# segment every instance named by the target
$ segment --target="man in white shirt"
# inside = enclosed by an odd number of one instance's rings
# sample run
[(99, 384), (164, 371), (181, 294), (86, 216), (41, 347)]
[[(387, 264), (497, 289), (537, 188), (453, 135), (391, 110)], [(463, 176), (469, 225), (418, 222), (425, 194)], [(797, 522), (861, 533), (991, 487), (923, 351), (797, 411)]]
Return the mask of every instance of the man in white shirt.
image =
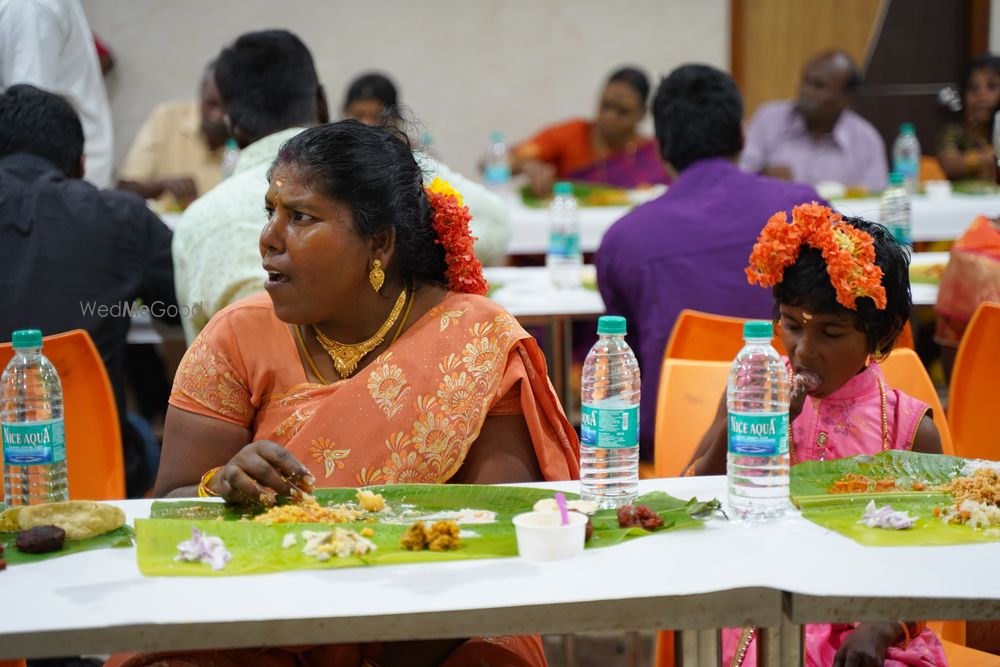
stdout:
[(81, 118), (85, 139), (85, 178), (100, 188), (112, 187), (113, 155), (113, 132), (110, 109), (92, 34), (79, 0), (0, 0), (0, 92), (14, 84), (26, 83), (62, 96), (71, 104)]

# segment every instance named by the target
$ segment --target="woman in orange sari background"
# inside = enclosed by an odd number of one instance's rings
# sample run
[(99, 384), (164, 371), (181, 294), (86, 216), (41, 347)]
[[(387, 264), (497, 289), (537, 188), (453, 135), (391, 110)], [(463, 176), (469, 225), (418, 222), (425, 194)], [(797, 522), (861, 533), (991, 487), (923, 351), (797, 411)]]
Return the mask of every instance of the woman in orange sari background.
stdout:
[[(486, 285), (468, 233), (468, 214), (458, 195), (437, 181), (427, 192), (407, 143), (389, 131), (344, 121), (308, 129), (284, 144), (271, 170), (266, 205), (268, 219), (260, 238), (267, 293), (241, 300), (217, 314), (194, 342), (178, 368), (167, 417), (157, 496), (218, 495), (233, 503), (270, 505), (295, 487), (348, 486), (388, 483), (491, 483), (578, 478), (578, 442), (546, 376), (545, 361), (535, 341), (502, 309), (484, 296)], [(508, 665), (532, 667), (546, 664), (539, 637), (495, 637), (433, 641), (303, 647), (114, 657), (109, 664), (318, 665)]]

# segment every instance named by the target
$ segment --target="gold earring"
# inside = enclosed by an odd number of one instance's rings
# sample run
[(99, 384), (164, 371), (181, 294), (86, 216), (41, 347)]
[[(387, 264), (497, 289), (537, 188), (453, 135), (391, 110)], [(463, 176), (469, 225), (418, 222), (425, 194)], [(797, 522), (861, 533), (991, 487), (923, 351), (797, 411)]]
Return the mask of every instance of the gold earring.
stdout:
[(381, 261), (375, 258), (373, 267), (369, 273), (369, 280), (373, 289), (377, 294), (384, 283), (385, 275), (381, 265)]

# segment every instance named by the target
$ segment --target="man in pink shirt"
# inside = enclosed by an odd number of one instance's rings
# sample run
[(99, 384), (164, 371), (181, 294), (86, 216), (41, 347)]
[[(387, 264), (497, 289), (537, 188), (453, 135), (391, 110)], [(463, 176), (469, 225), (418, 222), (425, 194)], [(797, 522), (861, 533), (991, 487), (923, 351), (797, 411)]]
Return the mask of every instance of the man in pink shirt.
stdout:
[(886, 187), (888, 170), (885, 144), (875, 127), (848, 107), (861, 82), (861, 77), (849, 55), (841, 51), (832, 51), (818, 55), (807, 64), (803, 72), (797, 100), (774, 101), (761, 105), (751, 120), (746, 135), (746, 143), (740, 158), (740, 167), (745, 171), (816, 185), (823, 182), (835, 181), (849, 188), (861, 188), (875, 193)]

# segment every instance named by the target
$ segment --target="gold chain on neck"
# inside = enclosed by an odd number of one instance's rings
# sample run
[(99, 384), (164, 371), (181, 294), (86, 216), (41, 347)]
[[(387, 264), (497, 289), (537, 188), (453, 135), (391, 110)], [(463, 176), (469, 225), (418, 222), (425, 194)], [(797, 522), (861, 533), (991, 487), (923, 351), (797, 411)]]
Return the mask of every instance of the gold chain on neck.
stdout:
[(373, 336), (366, 340), (355, 344), (347, 344), (336, 341), (323, 333), (316, 325), (312, 326), (316, 339), (331, 358), (338, 373), (342, 379), (348, 378), (357, 368), (358, 364), (363, 357), (380, 345), (400, 314), (406, 301), (408, 291), (405, 287), (400, 293), (390, 314)]

